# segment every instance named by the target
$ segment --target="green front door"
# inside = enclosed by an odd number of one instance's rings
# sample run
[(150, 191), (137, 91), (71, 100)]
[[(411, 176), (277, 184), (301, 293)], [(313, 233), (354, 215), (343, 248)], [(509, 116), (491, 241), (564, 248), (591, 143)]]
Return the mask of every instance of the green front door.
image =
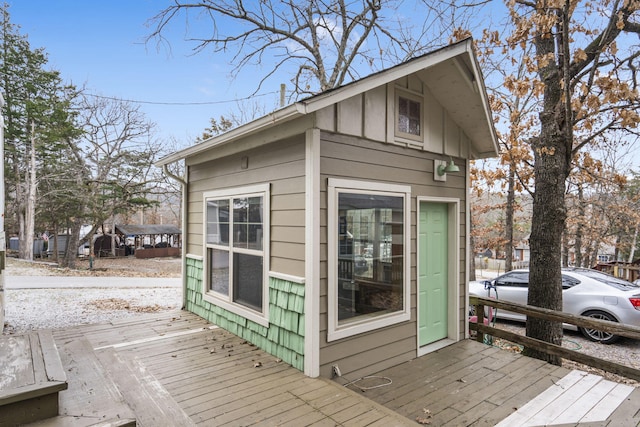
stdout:
[(420, 208), (419, 229), (418, 292), (419, 303), (418, 324), (419, 346), (423, 346), (442, 339), (448, 336), (448, 243), (448, 204), (440, 203), (420, 202)]

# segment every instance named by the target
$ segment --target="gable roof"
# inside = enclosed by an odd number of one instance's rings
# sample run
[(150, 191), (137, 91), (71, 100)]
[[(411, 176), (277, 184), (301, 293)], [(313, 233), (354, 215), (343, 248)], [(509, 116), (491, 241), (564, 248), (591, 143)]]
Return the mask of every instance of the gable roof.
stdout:
[(203, 152), (212, 148), (284, 123), (288, 121), (319, 110), (411, 74), (415, 74), (423, 80), (434, 96), (471, 140), (471, 159), (494, 157), (498, 154), (497, 139), (482, 75), (474, 53), (472, 39), (468, 38), (461, 41), (412, 59), (388, 69), (373, 74), (340, 87), (331, 89), (296, 102), (251, 122), (164, 157), (157, 162), (160, 167)]
[(115, 225), (115, 231), (121, 233), (125, 235), (147, 235), (170, 234), (181, 234), (181, 229), (173, 225), (167, 224), (122, 224), (120, 225)]

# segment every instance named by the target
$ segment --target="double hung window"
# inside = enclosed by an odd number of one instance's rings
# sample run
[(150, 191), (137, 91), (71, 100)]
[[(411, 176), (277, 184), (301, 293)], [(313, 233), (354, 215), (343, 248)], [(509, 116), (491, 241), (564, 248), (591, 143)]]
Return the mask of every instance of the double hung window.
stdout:
[(264, 318), (267, 294), (266, 283), (268, 256), (268, 241), (269, 185), (260, 185), (236, 189), (210, 192), (204, 194), (206, 263), (205, 272), (205, 296), (213, 299), (213, 303), (235, 312), (252, 318), (256, 316)]

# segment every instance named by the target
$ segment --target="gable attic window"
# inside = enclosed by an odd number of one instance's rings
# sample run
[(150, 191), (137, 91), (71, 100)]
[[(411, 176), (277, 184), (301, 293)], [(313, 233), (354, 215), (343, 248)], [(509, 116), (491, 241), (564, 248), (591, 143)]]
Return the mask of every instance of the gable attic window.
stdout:
[(410, 139), (414, 141), (422, 142), (423, 138), (423, 129), (422, 98), (406, 91), (396, 88), (395, 93), (395, 105), (396, 117), (395, 136)]
[(204, 237), (205, 256), (204, 289), (205, 300), (258, 323), (267, 325), (268, 290), (267, 283), (268, 273), (268, 245), (263, 242), (268, 241), (269, 185), (267, 184), (204, 193), (205, 232)]

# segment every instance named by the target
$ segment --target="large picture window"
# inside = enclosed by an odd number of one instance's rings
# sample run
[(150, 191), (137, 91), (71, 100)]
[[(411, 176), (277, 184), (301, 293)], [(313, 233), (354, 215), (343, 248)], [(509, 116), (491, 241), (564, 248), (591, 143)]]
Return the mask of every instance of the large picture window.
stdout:
[(410, 188), (406, 186), (331, 179), (329, 183), (329, 242), (330, 246), (329, 261), (329, 340), (345, 337), (409, 319), (409, 290), (408, 263), (410, 246), (408, 242)]
[(206, 278), (205, 283), (205, 296), (215, 299), (214, 303), (235, 312), (251, 317), (256, 314), (265, 316), (266, 298), (266, 277), (268, 256), (264, 239), (268, 239), (268, 202), (269, 198), (268, 185), (262, 185), (236, 189), (205, 193), (204, 197), (205, 215)]

